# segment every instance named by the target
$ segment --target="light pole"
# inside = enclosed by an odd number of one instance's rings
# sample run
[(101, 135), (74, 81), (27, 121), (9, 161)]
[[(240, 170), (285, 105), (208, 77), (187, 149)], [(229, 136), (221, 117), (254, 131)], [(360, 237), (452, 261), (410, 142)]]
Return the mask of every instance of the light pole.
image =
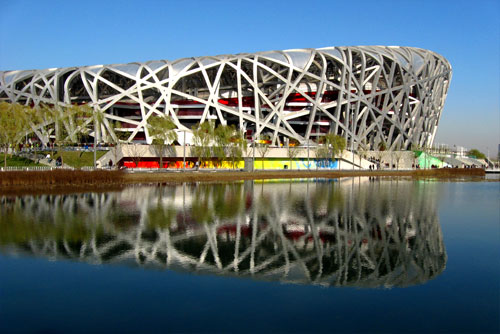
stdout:
[(94, 171), (96, 168), (96, 154), (97, 136), (97, 130), (96, 121), (96, 117), (95, 110), (93, 115), (94, 129), (94, 135), (93, 152), (93, 165)]
[(255, 133), (252, 137), (252, 172), (254, 172), (255, 160)]
[(310, 169), (310, 158), (308, 157), (310, 157), (309, 153), (310, 155), (309, 146), (309, 138), (307, 141), (307, 167), (309, 171)]
[(352, 110), (351, 115), (351, 145), (352, 163), (352, 170), (354, 170), (354, 149), (353, 151), (354, 143), (354, 110)]
[(183, 130), (183, 172), (185, 171), (186, 165), (186, 130)]

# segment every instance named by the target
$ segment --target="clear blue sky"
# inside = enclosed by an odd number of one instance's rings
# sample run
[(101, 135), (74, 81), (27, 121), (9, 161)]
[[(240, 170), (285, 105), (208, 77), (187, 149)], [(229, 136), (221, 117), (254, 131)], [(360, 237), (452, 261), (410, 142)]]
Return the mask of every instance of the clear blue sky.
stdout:
[(173, 60), (184, 57), (302, 48), (357, 45), (392, 45), (420, 47), (440, 53), (449, 60), (453, 68), (453, 78), (435, 142), (478, 148), (486, 153), (488, 147), (491, 155), (496, 155), (500, 137), (500, 0), (461, 1), (457, 0), (381, 1), (290, 0), (286, 1), (146, 1), (22, 1), (0, 0), (0, 70), (36, 69), (166, 59)]

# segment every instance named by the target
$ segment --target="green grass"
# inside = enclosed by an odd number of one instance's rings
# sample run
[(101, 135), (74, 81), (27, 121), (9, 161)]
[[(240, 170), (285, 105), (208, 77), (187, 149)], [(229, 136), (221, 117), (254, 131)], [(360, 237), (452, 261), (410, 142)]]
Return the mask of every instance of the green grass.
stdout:
[[(51, 158), (56, 159), (62, 154), (63, 163), (70, 166), (75, 168), (88, 167), (93, 167), (93, 152), (71, 151), (58, 151)], [(98, 159), (108, 152), (105, 151), (96, 151), (96, 159)], [(48, 153), (52, 155), (52, 152), (48, 151), (43, 153), (45, 155)]]
[[(13, 155), (12, 156), (8, 155), (7, 156), (7, 166), (12, 167), (25, 167), (44, 166), (40, 164), (38, 164), (31, 160), (26, 158)], [(0, 167), (4, 167), (4, 154), (0, 154)]]

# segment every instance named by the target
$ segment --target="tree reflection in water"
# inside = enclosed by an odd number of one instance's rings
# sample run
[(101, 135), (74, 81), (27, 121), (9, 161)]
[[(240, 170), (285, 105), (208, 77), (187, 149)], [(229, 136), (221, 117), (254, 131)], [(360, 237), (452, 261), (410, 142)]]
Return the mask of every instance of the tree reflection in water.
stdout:
[(176, 270), (211, 273), (293, 283), (318, 284), (328, 286), (379, 287), (405, 286), (423, 283), (442, 272), (446, 264), (446, 254), (436, 208), (438, 196), (424, 183), (404, 181), (358, 178), (339, 181), (271, 182), (253, 182), (218, 184), (190, 184), (156, 187), (132, 187), (117, 193), (94, 193), (56, 196), (52, 195), (13, 197), (1, 197), (0, 228), (0, 245), (3, 253), (27, 253), (54, 259), (65, 258), (94, 263), (132, 263), (143, 266), (165, 267)]

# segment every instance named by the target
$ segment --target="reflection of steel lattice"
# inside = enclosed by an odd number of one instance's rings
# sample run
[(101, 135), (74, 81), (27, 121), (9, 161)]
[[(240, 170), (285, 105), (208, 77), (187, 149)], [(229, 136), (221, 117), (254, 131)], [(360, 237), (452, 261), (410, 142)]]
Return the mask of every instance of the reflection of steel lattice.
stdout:
[(197, 123), (212, 119), (224, 124), (235, 124), (249, 136), (270, 135), (274, 144), (282, 143), (286, 137), (294, 138), (303, 143), (330, 132), (354, 139), (357, 144), (377, 149), (382, 142), (389, 148), (407, 149), (413, 144), (419, 146), (432, 145), (451, 77), (451, 67), (443, 57), (427, 50), (405, 47), (366, 46), (362, 47), (332, 47), (320, 49), (306, 49), (180, 59), (175, 61), (155, 61), (115, 65), (103, 65), (41, 70), (0, 72), (0, 100), (36, 105), (40, 103), (66, 105), (73, 103), (90, 103), (96, 110), (104, 112), (105, 118), (102, 126), (103, 140), (109, 135), (116, 138), (116, 130), (128, 134), (128, 140), (152, 142), (146, 126), (148, 118), (166, 113), (172, 117), (180, 130), (188, 130)]
[[(446, 257), (432, 192), (416, 193), (411, 183), (385, 184), (364, 184), (363, 188), (325, 184), (295, 184), (291, 193), (287, 184), (256, 190), (251, 183), (245, 185), (234, 185), (189, 189), (184, 192), (182, 187), (163, 189), (147, 188), (135, 189), (118, 194), (99, 194), (75, 196), (50, 196), (38, 198), (28, 197), (8, 203), (2, 203), (2, 219), (13, 219), (8, 215), (21, 206), (27, 221), (26, 213), (45, 218), (57, 230), (58, 218), (64, 225), (63, 231), (49, 233), (50, 237), (40, 237), (35, 233), (25, 242), (17, 243), (17, 250), (22, 248), (37, 255), (53, 258), (67, 257), (93, 263), (114, 262), (136, 263), (146, 266), (160, 266), (179, 270), (207, 272), (223, 275), (249, 276), (260, 279), (311, 284), (371, 287), (382, 286), (405, 286), (425, 282), (440, 273), (445, 267)], [(233, 215), (228, 215), (224, 208), (204, 216), (208, 223), (200, 223), (194, 220), (198, 208), (192, 204), (203, 199), (207, 204), (205, 211), (210, 213), (222, 197), (232, 207), (238, 207)], [(85, 233), (76, 239), (68, 229), (81, 217), (87, 217)], [(357, 199), (355, 203), (346, 200), (350, 195)], [(65, 235), (61, 240), (53, 237), (58, 235)]]

